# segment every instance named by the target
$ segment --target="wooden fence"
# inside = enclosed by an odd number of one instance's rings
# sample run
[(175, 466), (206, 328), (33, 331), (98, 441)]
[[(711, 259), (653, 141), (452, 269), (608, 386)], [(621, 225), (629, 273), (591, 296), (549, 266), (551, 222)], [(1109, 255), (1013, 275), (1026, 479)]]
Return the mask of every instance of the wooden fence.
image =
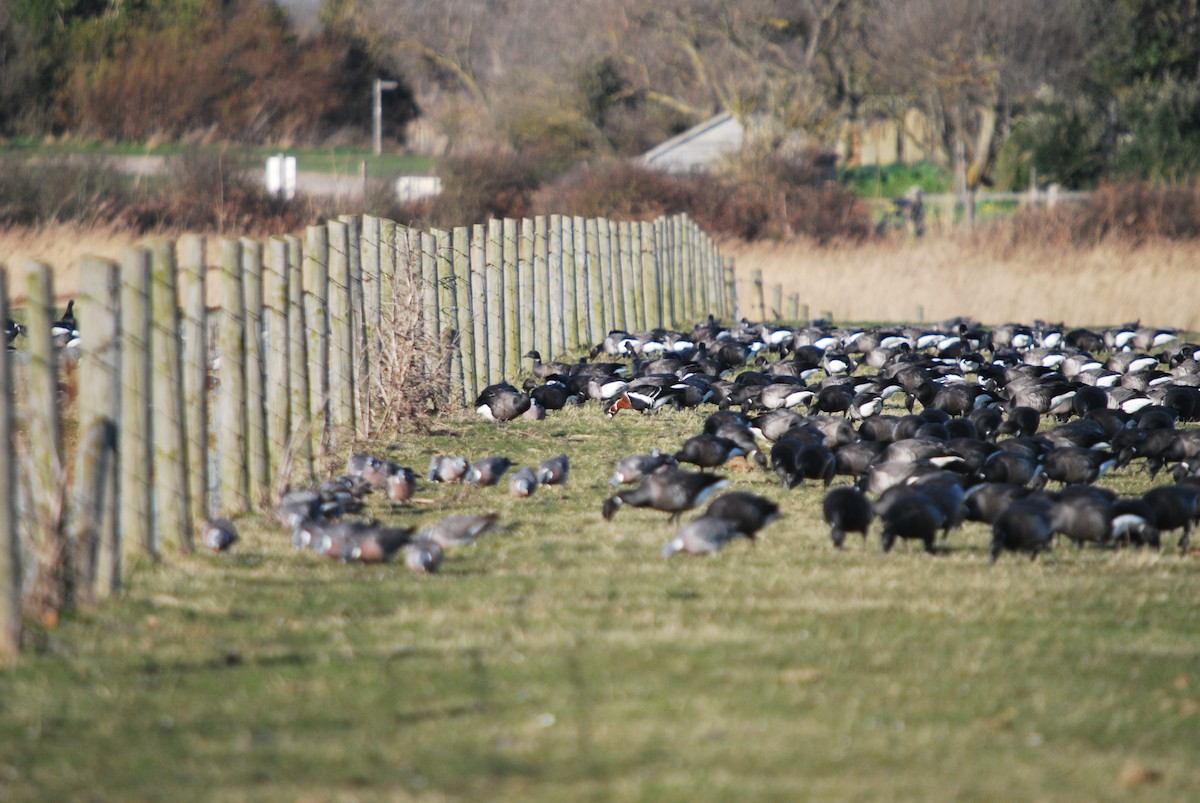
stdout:
[[(430, 347), (428, 366), (452, 406), (469, 405), (484, 386), (521, 375), (525, 353), (537, 349), (546, 360), (579, 355), (611, 331), (686, 326), (708, 314), (729, 318), (738, 314), (732, 265), (722, 259), (714, 242), (685, 215), (635, 223), (555, 215), (524, 220), (498, 220), (452, 230), (416, 230), (374, 217), (343, 216), (292, 237), (208, 240), (194, 236), (128, 248), (119, 263), (95, 257), (82, 261), (76, 309), (81, 341), (76, 354), (57, 349), (50, 335), (54, 312), (51, 267), (34, 261), (14, 267), (24, 300), (25, 343), (0, 355), (0, 658), (19, 650), (23, 609), (50, 612), (117, 593), (129, 564), (191, 551), (195, 525), (212, 514), (234, 516), (268, 507), (279, 488), (312, 482), (325, 460), (379, 431), (384, 334), (401, 306), (417, 319), (410, 348)], [(72, 456), (64, 451), (63, 418), (77, 423)], [(8, 316), (9, 276), (0, 272), (0, 311)]]

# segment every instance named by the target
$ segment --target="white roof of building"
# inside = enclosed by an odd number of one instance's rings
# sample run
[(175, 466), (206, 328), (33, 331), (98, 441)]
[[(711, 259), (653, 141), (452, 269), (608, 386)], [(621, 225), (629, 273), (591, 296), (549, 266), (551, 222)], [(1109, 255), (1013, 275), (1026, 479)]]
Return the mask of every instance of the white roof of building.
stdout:
[(669, 172), (686, 172), (706, 169), (728, 154), (741, 149), (745, 136), (745, 128), (730, 112), (716, 115), (656, 146), (639, 157), (639, 161), (644, 165)]

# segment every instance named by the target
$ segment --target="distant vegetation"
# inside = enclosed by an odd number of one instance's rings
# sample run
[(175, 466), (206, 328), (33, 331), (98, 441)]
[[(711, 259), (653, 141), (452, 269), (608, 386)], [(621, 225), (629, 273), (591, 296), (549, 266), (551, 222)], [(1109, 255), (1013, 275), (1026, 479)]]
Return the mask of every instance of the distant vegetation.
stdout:
[[(1033, 182), (1082, 189), (1129, 181), (1159, 186), (1188, 185), (1200, 170), (1200, 4), (1155, 0), (1013, 0), (1001, 4), (980, 0), (748, 0), (734, 4), (681, 0), (646, 5), (605, 0), (427, 3), (422, 0), (322, 0), (317, 17), (298, 27), (284, 4), (266, 0), (196, 0), (186, 3), (15, 0), (0, 6), (0, 143), (36, 144), (37, 165), (60, 171), (32, 192), (14, 190), (28, 183), (26, 165), (6, 162), (0, 222), (130, 216), (143, 226), (198, 219), (188, 204), (120, 186), (90, 167), (58, 165), (46, 150), (90, 148), (87, 143), (141, 143), (139, 149), (228, 154), (253, 149), (369, 148), (372, 84), (378, 77), (398, 84), (383, 96), (385, 142), (391, 152), (409, 142), (436, 160), (448, 192), (435, 202), (399, 209), (381, 191), (363, 202), (372, 211), (407, 220), (459, 226), (492, 215), (517, 216), (546, 209), (617, 216), (657, 209), (685, 209), (723, 234), (752, 238), (807, 234), (823, 241), (861, 238), (871, 226), (856, 197), (894, 197), (915, 184), (934, 192), (948, 187), (956, 151), (972, 188), (1023, 189)], [(651, 176), (621, 165), (624, 159), (722, 110), (750, 123), (749, 146), (712, 178)], [(855, 165), (856, 144), (870, 121), (903, 121), (914, 110), (930, 127), (921, 136), (929, 163), (876, 167)], [(246, 208), (205, 212), (197, 217), (282, 224), (296, 209), (277, 209), (252, 195), (232, 197)], [(836, 189), (818, 168), (837, 147), (849, 154)], [(88, 173), (71, 199), (60, 197), (70, 170)]]

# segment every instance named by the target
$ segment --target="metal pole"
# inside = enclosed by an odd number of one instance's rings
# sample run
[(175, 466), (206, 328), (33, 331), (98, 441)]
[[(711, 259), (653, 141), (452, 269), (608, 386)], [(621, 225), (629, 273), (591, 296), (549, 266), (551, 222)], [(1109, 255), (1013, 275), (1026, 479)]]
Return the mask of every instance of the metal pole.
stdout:
[(394, 81), (387, 81), (376, 78), (373, 84), (372, 112), (373, 116), (373, 151), (376, 156), (382, 155), (382, 91), (393, 90), (398, 87), (398, 83)]

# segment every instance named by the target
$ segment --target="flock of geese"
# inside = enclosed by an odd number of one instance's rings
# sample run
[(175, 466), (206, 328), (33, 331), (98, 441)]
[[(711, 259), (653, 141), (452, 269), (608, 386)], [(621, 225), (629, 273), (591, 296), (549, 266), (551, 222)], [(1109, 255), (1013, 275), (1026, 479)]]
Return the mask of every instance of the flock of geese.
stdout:
[[(567, 406), (594, 404), (609, 418), (662, 409), (711, 408), (700, 430), (677, 446), (617, 459), (600, 515), (611, 521), (623, 506), (657, 510), (677, 526), (683, 513), (704, 508), (663, 544), (662, 554), (713, 554), (738, 537), (752, 540), (781, 513), (778, 503), (744, 490), (729, 490), (730, 480), (716, 471), (738, 458), (788, 489), (821, 482), (822, 512), (833, 546), (841, 549), (849, 532), (867, 540), (876, 521), (884, 553), (900, 539), (918, 541), (930, 553), (966, 520), (991, 525), (990, 560), (1012, 551), (1036, 557), (1061, 535), (1078, 546), (1161, 548), (1163, 534), (1180, 531), (1177, 547), (1186, 552), (1192, 526), (1200, 517), (1200, 431), (1181, 426), (1200, 419), (1200, 344), (1180, 343), (1175, 331), (1134, 325), (1095, 331), (1039, 322), (986, 328), (959, 318), (934, 327), (843, 328), (819, 321), (796, 329), (743, 320), (727, 327), (710, 317), (690, 331), (613, 332), (577, 362), (545, 362), (532, 350), (530, 376), (519, 389), (505, 381), (485, 388), (475, 401), (476, 413), (499, 426), (520, 418), (540, 419)], [(417, 484), (413, 470), (370, 455), (351, 455), (345, 475), (317, 488), (288, 492), (277, 510), (296, 547), (346, 561), (382, 561), (399, 554), (414, 572), (436, 572), (445, 553), (501, 528), (496, 514), (454, 515), (421, 529), (350, 520), (367, 492), (381, 491), (395, 504), (408, 503)], [(507, 474), (511, 495), (527, 498), (539, 487), (567, 482), (566, 454), (515, 470), (504, 456), (476, 461), (441, 454), (431, 457), (428, 482), (497, 485)], [(1137, 463), (1153, 480), (1170, 479), (1139, 495), (1122, 495), (1096, 484), (1107, 472)], [(201, 542), (218, 551), (233, 542), (223, 523), (208, 523)]]

